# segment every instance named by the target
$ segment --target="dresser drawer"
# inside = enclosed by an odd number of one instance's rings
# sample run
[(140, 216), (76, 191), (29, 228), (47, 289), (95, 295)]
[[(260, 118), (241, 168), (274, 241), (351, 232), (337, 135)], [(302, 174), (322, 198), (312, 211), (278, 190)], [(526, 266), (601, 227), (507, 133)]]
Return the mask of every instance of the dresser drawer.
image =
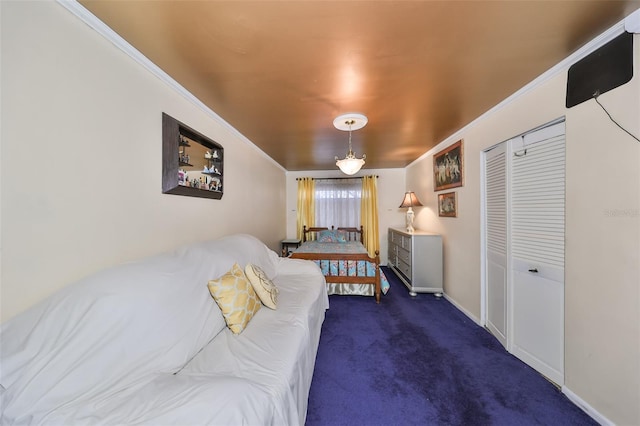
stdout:
[(411, 251), (411, 246), (412, 246), (411, 242), (411, 238), (406, 236), (401, 235), (400, 238), (401, 240), (399, 245), (403, 248), (409, 251)]
[(397, 256), (397, 255), (399, 248), (396, 244), (390, 241), (389, 240), (388, 247), (388, 256), (390, 257), (394, 256), (393, 257)]
[(404, 262), (399, 259), (398, 258), (396, 265), (395, 265), (400, 272), (411, 282), (412, 278), (412, 270), (410, 266)]
[(389, 245), (394, 244), (398, 246), (406, 249), (411, 251), (411, 237), (407, 236), (391, 231), (388, 234)]
[(402, 237), (401, 235), (394, 232), (389, 232), (388, 234), (389, 238), (389, 242), (392, 243), (397, 244), (401, 244)]
[(390, 252), (389, 251), (387, 262), (389, 266), (392, 266), (396, 264), (397, 262), (397, 256), (394, 254)]
[(401, 248), (397, 248), (397, 252), (396, 254), (398, 258), (408, 265), (411, 265), (411, 252), (405, 249)]

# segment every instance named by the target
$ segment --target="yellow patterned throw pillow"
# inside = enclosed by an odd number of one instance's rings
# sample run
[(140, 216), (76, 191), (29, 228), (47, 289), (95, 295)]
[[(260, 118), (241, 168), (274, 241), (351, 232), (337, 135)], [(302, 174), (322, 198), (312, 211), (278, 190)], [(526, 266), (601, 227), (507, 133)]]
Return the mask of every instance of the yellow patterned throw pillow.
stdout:
[(227, 325), (234, 334), (239, 334), (244, 330), (251, 319), (254, 315), (261, 307), (261, 303), (252, 286), (246, 277), (241, 267), (236, 262), (231, 270), (218, 279), (210, 280), (208, 284), (209, 291), (222, 311), (224, 317)]
[(247, 264), (245, 268), (245, 273), (253, 288), (264, 305), (271, 309), (276, 309), (277, 299), (279, 291), (275, 284), (271, 281), (260, 267), (252, 264)]

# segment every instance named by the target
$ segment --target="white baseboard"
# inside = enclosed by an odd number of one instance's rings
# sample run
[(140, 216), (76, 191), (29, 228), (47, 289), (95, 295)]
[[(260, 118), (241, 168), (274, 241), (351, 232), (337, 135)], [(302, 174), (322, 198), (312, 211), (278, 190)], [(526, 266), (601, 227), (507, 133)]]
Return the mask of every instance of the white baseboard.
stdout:
[(443, 293), (444, 298), (452, 304), (459, 310), (463, 313), (478, 325), (480, 326), (481, 324), (479, 319), (474, 315), (466, 309), (459, 304), (453, 299), (445, 293)]
[(604, 426), (615, 426), (615, 423), (610, 420), (596, 410), (594, 408), (581, 398), (565, 386), (562, 386), (562, 391), (568, 398), (570, 400), (601, 425)]

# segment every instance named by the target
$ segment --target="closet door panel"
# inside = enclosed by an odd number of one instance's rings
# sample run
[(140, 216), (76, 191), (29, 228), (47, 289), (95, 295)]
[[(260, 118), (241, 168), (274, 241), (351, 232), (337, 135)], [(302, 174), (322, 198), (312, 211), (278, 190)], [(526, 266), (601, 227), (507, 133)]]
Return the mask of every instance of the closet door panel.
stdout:
[(486, 258), (486, 273), (487, 293), (486, 297), (487, 309), (487, 327), (496, 338), (506, 347), (507, 343), (508, 322), (507, 313), (508, 294), (507, 279), (507, 236), (508, 232), (507, 207), (507, 143), (502, 143), (485, 154), (485, 198)]
[(514, 335), (513, 354), (556, 383), (563, 384), (564, 377), (563, 372), (564, 353), (563, 349), (564, 339), (563, 327), (564, 317), (563, 311), (564, 295), (564, 289), (561, 282), (535, 276), (525, 271), (514, 271), (513, 297), (517, 304), (514, 310)]
[(488, 307), (487, 316), (488, 326), (490, 330), (505, 347), (507, 339), (506, 335), (507, 329), (507, 281), (506, 256), (499, 256), (488, 254), (488, 259), (487, 274), (489, 278), (488, 283), (488, 296), (487, 303)]
[(513, 302), (513, 353), (556, 383), (562, 385), (564, 378), (564, 299), (565, 157), (564, 122), (527, 135), (522, 140), (511, 142), (514, 155), (511, 161), (510, 207), (511, 215), (510, 237)]

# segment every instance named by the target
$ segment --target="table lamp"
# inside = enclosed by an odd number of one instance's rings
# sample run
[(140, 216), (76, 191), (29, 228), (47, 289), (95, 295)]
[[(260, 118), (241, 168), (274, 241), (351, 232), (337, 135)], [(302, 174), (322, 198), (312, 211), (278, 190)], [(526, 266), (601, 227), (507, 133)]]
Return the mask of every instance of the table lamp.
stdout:
[(411, 207), (418, 206), (423, 206), (413, 191), (409, 191), (411, 192), (406, 192), (402, 204), (398, 207), (403, 208), (408, 208), (406, 215), (406, 228), (407, 232), (412, 233), (416, 230), (413, 227), (414, 213)]

